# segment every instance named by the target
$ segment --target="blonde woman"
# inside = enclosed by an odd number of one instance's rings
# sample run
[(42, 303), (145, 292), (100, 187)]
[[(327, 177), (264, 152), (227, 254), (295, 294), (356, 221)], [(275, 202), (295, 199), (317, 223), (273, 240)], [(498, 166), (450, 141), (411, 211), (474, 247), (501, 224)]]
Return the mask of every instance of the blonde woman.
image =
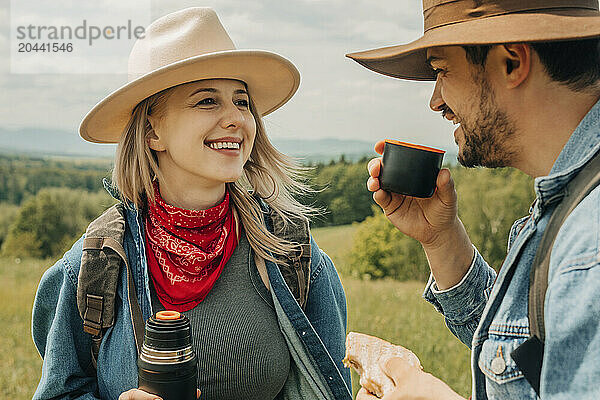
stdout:
[(34, 399), (64, 398), (149, 399), (157, 398), (137, 389), (136, 344), (129, 306), (139, 308), (144, 319), (163, 309), (180, 311), (190, 318), (200, 370), (198, 384), (203, 399), (351, 399), (349, 372), (342, 367), (346, 319), (345, 294), (331, 259), (310, 240), (310, 267), (292, 280), (283, 258), (297, 249), (297, 244), (274, 233), (273, 216), (284, 222), (284, 229), (294, 229), (313, 211), (293, 198), (307, 189), (300, 181), (302, 169), (270, 144), (260, 117), (283, 105), (297, 90), (300, 76), (293, 64), (278, 55), (267, 51), (236, 50), (212, 9), (190, 7), (155, 20), (133, 47), (129, 60), (129, 82), (94, 106), (80, 125), (80, 135), (88, 141), (118, 143), (112, 185), (105, 185), (111, 194), (125, 205), (125, 230), (123, 243), (138, 301), (132, 306), (127, 300), (127, 276), (123, 267), (116, 295), (114, 324), (101, 335), (97, 363), (91, 353), (92, 336), (84, 331), (77, 303), (78, 275), (81, 263), (83, 238), (43, 275), (33, 308), (33, 337), (43, 360), (42, 376)]

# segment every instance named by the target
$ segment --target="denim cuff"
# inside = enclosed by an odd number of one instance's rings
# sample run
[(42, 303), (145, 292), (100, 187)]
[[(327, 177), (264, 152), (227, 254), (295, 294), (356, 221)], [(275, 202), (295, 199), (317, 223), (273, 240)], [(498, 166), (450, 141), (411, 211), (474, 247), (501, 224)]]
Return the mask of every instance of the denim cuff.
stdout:
[(486, 271), (490, 268), (474, 246), (474, 256), (470, 268), (460, 282), (452, 287), (444, 290), (439, 290), (433, 276), (431, 273), (423, 294), (424, 299), (434, 305), (437, 311), (441, 313), (451, 322), (457, 324), (462, 324), (468, 321), (476, 310), (480, 308), (482, 303), (486, 303), (487, 299), (485, 294), (488, 284), (488, 279)]

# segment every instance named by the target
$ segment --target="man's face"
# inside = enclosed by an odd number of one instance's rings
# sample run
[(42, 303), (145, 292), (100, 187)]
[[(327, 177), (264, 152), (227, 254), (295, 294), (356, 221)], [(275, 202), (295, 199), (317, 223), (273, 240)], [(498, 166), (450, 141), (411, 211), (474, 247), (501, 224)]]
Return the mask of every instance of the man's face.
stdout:
[(428, 61), (437, 74), (436, 85), (430, 101), (430, 107), (435, 111), (442, 111), (442, 116), (459, 126), (454, 133), (455, 141), (459, 147), (458, 160), (463, 166), (470, 167), (482, 166), (491, 168), (509, 166), (515, 157), (512, 140), (515, 132), (514, 124), (497, 103), (494, 90), (488, 79), (484, 68), (471, 63), (467, 60), (465, 51), (460, 45), (428, 49), (427, 53)]

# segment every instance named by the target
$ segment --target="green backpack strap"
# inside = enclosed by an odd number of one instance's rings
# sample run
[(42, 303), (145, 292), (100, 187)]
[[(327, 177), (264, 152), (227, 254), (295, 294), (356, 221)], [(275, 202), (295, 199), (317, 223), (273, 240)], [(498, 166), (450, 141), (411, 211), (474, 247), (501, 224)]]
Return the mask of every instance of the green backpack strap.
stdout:
[(299, 245), (297, 251), (293, 251), (285, 256), (274, 256), (278, 261), (278, 265), (283, 277), (299, 305), (304, 309), (308, 298), (308, 293), (310, 285), (311, 263), (311, 248), (309, 222), (307, 218), (303, 217), (291, 217), (287, 220), (271, 207), (268, 207), (269, 211), (269, 216), (273, 229), (273, 234), (282, 239)]
[(560, 203), (553, 212), (547, 225), (539, 245), (531, 268), (530, 277), (528, 307), (528, 315), (530, 330), (530, 338), (520, 346), (515, 349), (511, 355), (534, 389), (539, 396), (541, 371), (542, 367), (545, 336), (544, 309), (544, 304), (548, 283), (549, 267), (552, 249), (559, 230), (570, 214), (576, 207), (600, 182), (600, 151), (589, 161), (585, 165), (567, 185)]
[(548, 284), (548, 278), (551, 250), (561, 227), (575, 207), (600, 183), (600, 151), (582, 169), (566, 186), (565, 195), (554, 211), (548, 223), (535, 256), (530, 275), (529, 308), (529, 316), (531, 333), (543, 342), (545, 340), (544, 307), (545, 296)]
[(143, 339), (144, 324), (140, 308), (137, 299), (133, 278), (122, 243), (125, 229), (125, 213), (123, 204), (116, 204), (108, 209), (88, 226), (84, 239), (80, 271), (78, 276), (77, 295), (77, 302), (79, 313), (83, 320), (83, 330), (92, 335), (92, 360), (95, 368), (103, 335), (106, 329), (114, 325), (115, 318), (115, 303), (117, 287), (122, 263), (127, 267), (127, 288), (131, 319), (134, 329), (136, 346), (138, 353)]

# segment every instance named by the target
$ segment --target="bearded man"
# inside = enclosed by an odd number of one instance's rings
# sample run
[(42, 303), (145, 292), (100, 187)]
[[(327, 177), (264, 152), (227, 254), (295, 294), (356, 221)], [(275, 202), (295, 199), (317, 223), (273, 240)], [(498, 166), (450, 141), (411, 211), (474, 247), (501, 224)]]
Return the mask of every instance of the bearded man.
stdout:
[[(472, 350), (473, 399), (484, 399), (600, 399), (600, 255), (600, 188), (593, 189), (562, 223), (551, 250), (543, 312), (545, 338), (538, 345), (539, 355), (530, 352), (526, 362), (540, 356), (541, 369), (532, 377), (513, 352), (533, 338), (528, 313), (530, 275), (536, 253), (552, 213), (567, 194), (565, 188), (600, 150), (600, 16), (597, 0), (423, 0), (425, 35), (412, 43), (347, 55), (375, 72), (402, 79), (436, 81), (429, 107), (458, 126), (453, 135), (459, 148), (458, 161), (466, 167), (514, 167), (535, 178), (536, 200), (528, 216), (515, 222), (510, 232), (508, 254), (498, 274), (487, 264), (472, 243), (457, 213), (457, 195), (449, 170), (443, 168), (438, 175), (435, 194), (430, 199), (418, 199), (382, 191), (378, 181), (382, 158), (370, 160), (367, 186), (391, 223), (404, 233), (421, 242), (432, 273), (423, 296), (443, 314), (450, 330)], [(395, 383), (395, 389), (383, 399), (455, 399), (460, 397), (433, 375), (410, 368), (398, 357), (382, 366)], [(358, 400), (375, 399), (366, 390), (361, 389)], [(375, 148), (381, 155), (385, 142), (378, 142)]]

